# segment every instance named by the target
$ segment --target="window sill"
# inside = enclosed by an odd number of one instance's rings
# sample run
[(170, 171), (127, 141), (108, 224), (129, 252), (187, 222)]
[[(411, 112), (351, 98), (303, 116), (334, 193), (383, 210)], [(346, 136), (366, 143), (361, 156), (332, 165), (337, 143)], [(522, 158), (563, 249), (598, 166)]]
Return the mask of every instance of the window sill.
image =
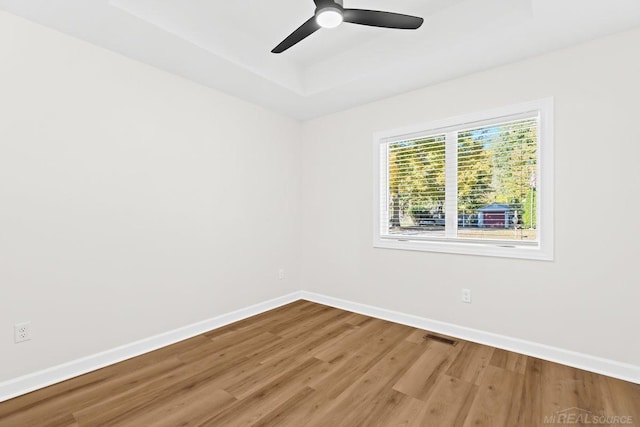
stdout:
[(432, 241), (407, 240), (392, 238), (379, 238), (374, 240), (373, 246), (377, 248), (406, 250), (469, 255), (511, 258), (535, 260), (548, 261), (553, 261), (553, 255), (552, 248), (540, 245), (530, 246), (506, 246), (502, 243), (498, 244), (476, 243), (454, 242), (448, 241), (444, 242)]

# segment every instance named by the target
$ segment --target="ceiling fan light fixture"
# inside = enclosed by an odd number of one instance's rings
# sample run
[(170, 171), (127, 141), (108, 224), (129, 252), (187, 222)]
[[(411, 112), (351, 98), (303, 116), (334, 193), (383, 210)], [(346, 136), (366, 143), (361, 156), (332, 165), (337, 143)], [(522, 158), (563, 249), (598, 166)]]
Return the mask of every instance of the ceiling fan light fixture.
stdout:
[(285, 51), (311, 35), (322, 28), (334, 28), (338, 26), (343, 22), (354, 24), (385, 28), (413, 30), (418, 29), (424, 22), (423, 18), (419, 17), (391, 12), (363, 9), (344, 9), (343, 4), (343, 0), (313, 0), (316, 6), (315, 14), (312, 16), (274, 48), (271, 52), (278, 54)]
[(318, 25), (324, 28), (334, 28), (340, 25), (343, 21), (343, 15), (342, 10), (336, 7), (329, 6), (324, 8), (320, 10), (316, 13), (316, 21)]

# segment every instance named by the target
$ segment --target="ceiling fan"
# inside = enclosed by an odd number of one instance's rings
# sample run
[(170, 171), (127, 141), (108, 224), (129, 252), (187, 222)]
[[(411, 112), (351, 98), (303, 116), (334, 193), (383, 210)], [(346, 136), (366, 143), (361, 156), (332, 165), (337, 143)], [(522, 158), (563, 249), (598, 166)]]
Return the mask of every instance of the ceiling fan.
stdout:
[(275, 53), (281, 53), (288, 49), (312, 34), (321, 28), (335, 28), (343, 22), (371, 26), (386, 28), (405, 29), (416, 29), (420, 27), (424, 21), (423, 18), (407, 15), (383, 11), (359, 9), (347, 9), (343, 7), (343, 0), (314, 0), (316, 7), (314, 15), (291, 34), (270, 52)]

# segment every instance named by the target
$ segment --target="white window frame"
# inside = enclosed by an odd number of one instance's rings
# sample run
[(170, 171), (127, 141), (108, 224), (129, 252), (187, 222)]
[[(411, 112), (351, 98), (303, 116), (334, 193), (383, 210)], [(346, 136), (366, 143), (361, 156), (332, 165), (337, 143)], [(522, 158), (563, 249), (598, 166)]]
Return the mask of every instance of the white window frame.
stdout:
[[(553, 97), (537, 100), (430, 122), (401, 128), (377, 132), (373, 135), (373, 183), (374, 187), (373, 208), (373, 247), (380, 248), (411, 250), (540, 260), (554, 260), (554, 220), (553, 216), (554, 162)], [(383, 228), (389, 225), (381, 224), (382, 210), (388, 204), (381, 197), (387, 190), (382, 188), (388, 179), (380, 180), (388, 173), (387, 158), (382, 155), (389, 143), (407, 140), (435, 134), (448, 134), (447, 138), (461, 130), (493, 124), (505, 119), (523, 118), (537, 115), (539, 119), (538, 128), (536, 187), (538, 193), (537, 220), (538, 241), (522, 243), (501, 241), (460, 239), (456, 237), (415, 238), (411, 236), (383, 234)], [(457, 161), (457, 144), (446, 142), (446, 162)], [(447, 210), (456, 213), (447, 216), (447, 228), (455, 229), (457, 225), (457, 206), (447, 206)], [(457, 182), (457, 177), (448, 182)], [(453, 191), (447, 187), (447, 192)]]

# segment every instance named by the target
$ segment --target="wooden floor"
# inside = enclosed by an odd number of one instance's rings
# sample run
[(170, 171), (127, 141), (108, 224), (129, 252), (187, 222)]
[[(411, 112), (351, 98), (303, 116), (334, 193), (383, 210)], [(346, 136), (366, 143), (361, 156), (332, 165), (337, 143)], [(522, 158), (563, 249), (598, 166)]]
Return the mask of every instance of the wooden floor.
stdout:
[(0, 426), (134, 426), (138, 427), (155, 426), (367, 426), (536, 426), (565, 425), (571, 420), (590, 421), (586, 416), (609, 417), (609, 425), (640, 425), (640, 386), (584, 371), (465, 341), (450, 343), (434, 338), (425, 338), (425, 331), (304, 301), (300, 301), (127, 361), (0, 404)]

